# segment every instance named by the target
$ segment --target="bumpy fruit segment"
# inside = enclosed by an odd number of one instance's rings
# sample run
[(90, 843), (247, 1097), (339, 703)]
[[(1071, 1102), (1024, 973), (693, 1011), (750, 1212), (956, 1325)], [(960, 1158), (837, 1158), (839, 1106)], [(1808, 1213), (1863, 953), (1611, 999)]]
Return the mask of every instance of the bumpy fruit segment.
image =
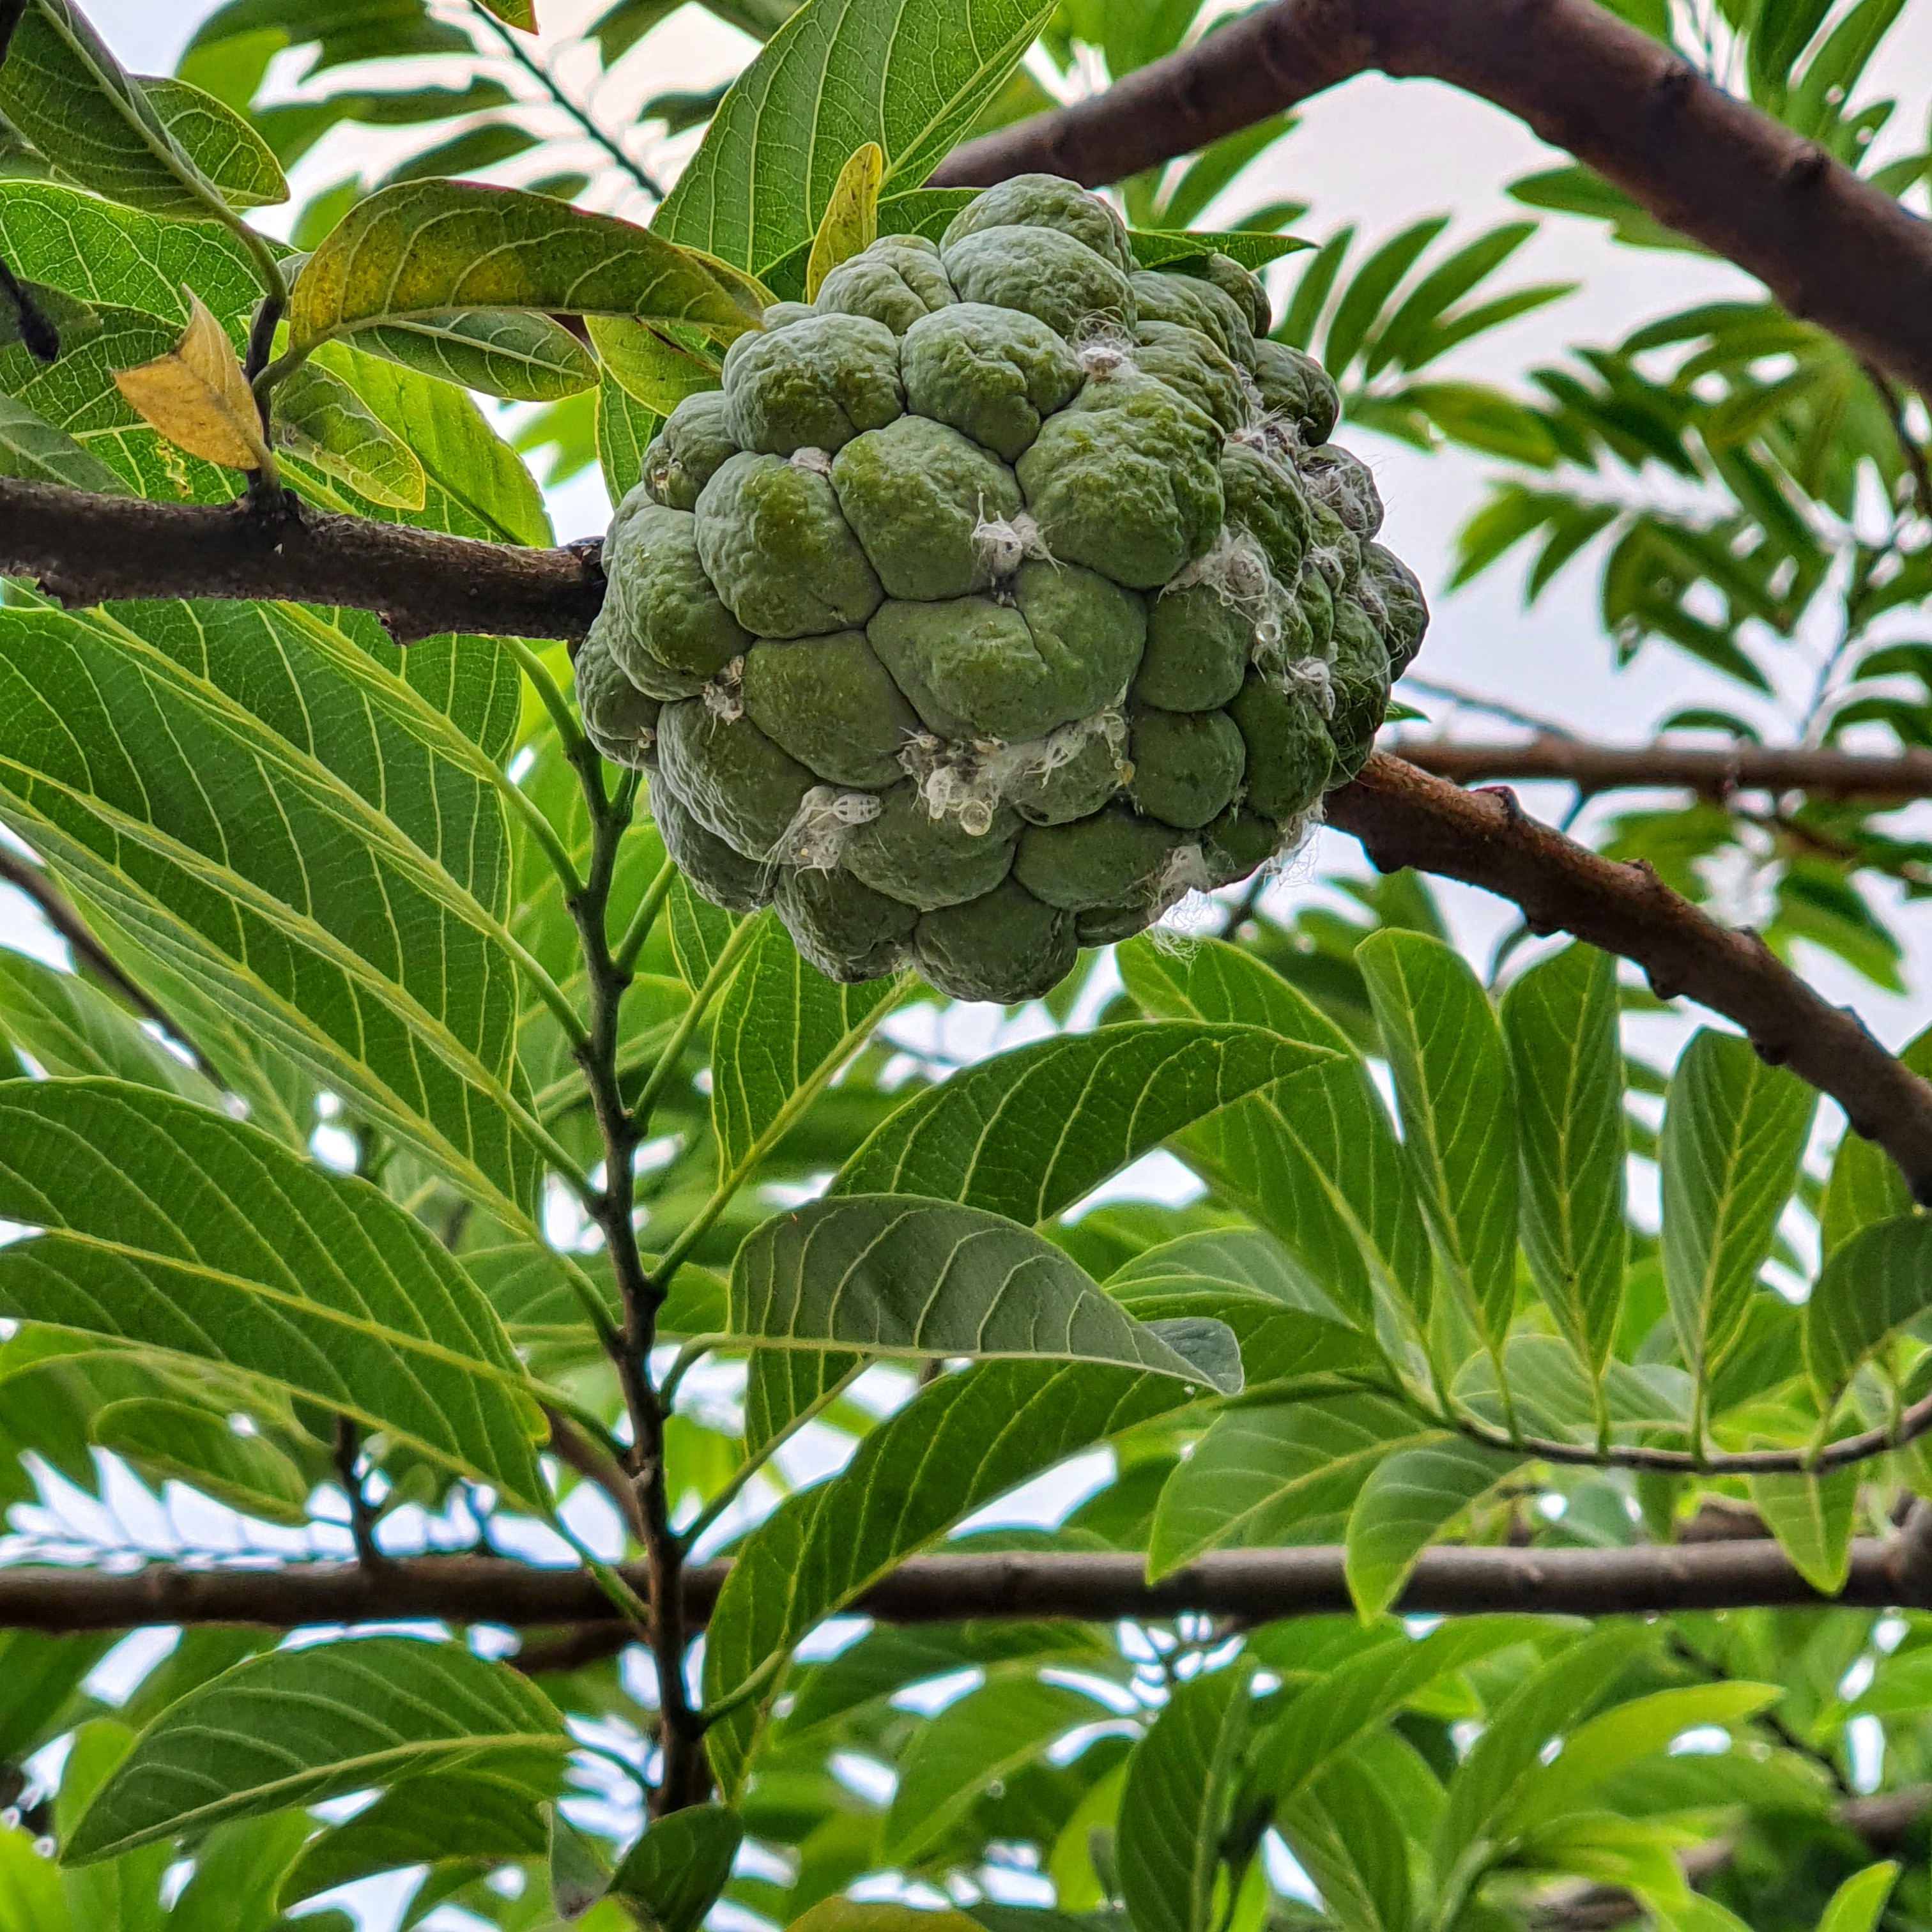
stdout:
[(1186, 892), (1234, 884), (1297, 843), (1328, 790), (1358, 771), (1428, 620), (1417, 578), (1379, 540), (1384, 508), (1369, 469), (1330, 440), (1340, 410), (1335, 385), (1312, 358), (1270, 338), (1268, 298), (1254, 275), (1216, 254), (1150, 271), (1110, 206), (1068, 181), (1030, 175), (977, 196), (938, 238), (888, 235), (831, 272), (813, 304), (781, 302), (725, 356), (721, 390), (687, 398), (665, 422), (605, 539), (606, 603), (576, 663), (584, 728), (604, 756), (650, 772), (652, 808), (669, 852), (700, 894), (736, 914), (772, 906), (810, 964), (842, 982), (914, 969), (951, 996), (1010, 1002), (1042, 995), (1074, 968), (1078, 951), (1143, 930)]

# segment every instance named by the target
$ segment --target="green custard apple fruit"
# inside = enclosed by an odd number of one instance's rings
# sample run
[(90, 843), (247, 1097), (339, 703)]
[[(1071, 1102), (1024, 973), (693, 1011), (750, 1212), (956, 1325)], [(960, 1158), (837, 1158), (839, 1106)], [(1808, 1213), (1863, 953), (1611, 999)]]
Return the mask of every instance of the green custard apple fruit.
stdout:
[(779, 302), (726, 354), (721, 389), (687, 398), (664, 423), (605, 538), (606, 602), (576, 661), (584, 729), (606, 758), (649, 772), (652, 809), (669, 854), (701, 896), (739, 914), (772, 906), (806, 961), (836, 981), (862, 981), (911, 968), (950, 996), (1010, 1003), (1042, 995), (1074, 968), (1080, 947), (1114, 942), (1154, 924), (1185, 892), (1233, 885), (1295, 846), (1330, 790), (1358, 772), (1429, 619), (1416, 576), (1379, 540), (1384, 506), (1367, 466), (1330, 441), (1340, 410), (1335, 384), (1311, 356), (1270, 338), (1268, 298), (1256, 276), (1220, 254), (1146, 268), (1109, 204), (1068, 181), (1029, 175), (977, 195), (939, 236), (885, 236), (827, 274), (814, 303)]

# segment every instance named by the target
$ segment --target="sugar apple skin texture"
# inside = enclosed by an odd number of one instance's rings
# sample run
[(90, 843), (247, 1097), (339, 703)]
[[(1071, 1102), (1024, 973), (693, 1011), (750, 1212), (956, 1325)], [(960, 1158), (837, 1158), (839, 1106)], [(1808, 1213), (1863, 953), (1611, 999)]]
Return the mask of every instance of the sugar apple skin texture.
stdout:
[(1059, 178), (1030, 175), (979, 195), (941, 237), (886, 236), (830, 273), (814, 304), (782, 303), (726, 355), (721, 388), (680, 404), (646, 454), (644, 479), (617, 510), (603, 551), (610, 592), (576, 664), (586, 731), (607, 758), (648, 771), (652, 811), (670, 854), (701, 896), (736, 913), (772, 904), (809, 962), (843, 982), (913, 966), (950, 996), (1012, 1002), (1043, 994), (1073, 968), (1078, 951), (1145, 928), (1187, 890), (1232, 884), (1297, 843), (1327, 791), (1356, 773), (1428, 622), (1419, 584), (1377, 538), (1383, 509), (1368, 470), (1328, 440), (1338, 413), (1335, 386), (1310, 357), (1268, 338), (1268, 302), (1258, 280), (1223, 256), (1194, 260), (1184, 272), (1144, 270), (1108, 203)]

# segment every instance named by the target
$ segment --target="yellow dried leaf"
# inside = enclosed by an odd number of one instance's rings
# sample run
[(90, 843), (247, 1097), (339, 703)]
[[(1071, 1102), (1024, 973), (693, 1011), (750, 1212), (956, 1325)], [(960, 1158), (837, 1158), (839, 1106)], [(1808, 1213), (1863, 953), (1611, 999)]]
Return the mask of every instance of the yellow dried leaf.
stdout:
[(807, 266), (805, 299), (815, 301), (821, 284), (834, 268), (869, 246), (877, 238), (877, 208), (884, 166), (883, 152), (878, 143), (868, 142), (855, 152), (842, 169), (814, 240)]
[(262, 468), (267, 460), (254, 394), (225, 332), (201, 300), (190, 290), (190, 320), (173, 350), (149, 363), (113, 374), (116, 385), (128, 402), (164, 437), (191, 454), (226, 467), (250, 471)]

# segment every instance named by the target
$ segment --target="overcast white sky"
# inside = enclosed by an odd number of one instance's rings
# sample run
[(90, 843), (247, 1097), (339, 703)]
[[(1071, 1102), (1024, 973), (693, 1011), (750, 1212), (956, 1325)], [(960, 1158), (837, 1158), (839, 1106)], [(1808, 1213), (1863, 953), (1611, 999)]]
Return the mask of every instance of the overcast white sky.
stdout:
[[(1657, 719), (1687, 704), (1712, 701), (1749, 712), (1749, 698), (1673, 654), (1655, 650), (1630, 671), (1616, 673), (1594, 616), (1594, 571), (1576, 566), (1532, 614), (1522, 610), (1514, 573), (1504, 571), (1455, 596), (1444, 594), (1454, 532), (1480, 497), (1486, 464), (1454, 454), (1430, 458), (1359, 433), (1353, 440), (1373, 465), (1389, 509), (1388, 540), (1422, 572), (1437, 614), (1419, 672), (1612, 739), (1641, 740)], [(1312, 203), (1304, 232), (1321, 237), (1347, 220), (1378, 236), (1430, 212), (1453, 212), (1460, 235), (1522, 213), (1503, 193), (1508, 182), (1560, 158), (1510, 118), (1438, 84), (1364, 77), (1310, 104), (1298, 130), (1244, 178), (1223, 212), (1282, 195)], [(1578, 280), (1579, 294), (1470, 347), (1454, 372), (1504, 382), (1573, 344), (1612, 341), (1640, 320), (1751, 284), (1719, 263), (1614, 248), (1592, 224), (1552, 219), (1510, 266), (1514, 280)], [(734, 70), (746, 44), (693, 4), (657, 29), (599, 100), (607, 115), (662, 89), (705, 86)], [(214, 0), (90, 0), (88, 13), (127, 64), (138, 71), (166, 71)], [(1908, 0), (1904, 20), (1867, 86), (1898, 93), (1904, 103), (1889, 140), (1916, 143), (1932, 87), (1932, 0)], [(1836, 998), (1854, 999), (1886, 1037), (1898, 1042), (1923, 1023), (1921, 1003), (1889, 1000), (1820, 959), (1816, 974)], [(562, 536), (598, 528), (606, 510), (600, 488), (587, 478), (558, 494), (552, 506)], [(298, 172), (298, 193), (310, 192), (345, 172), (345, 143), (374, 137), (345, 129)], [(1484, 896), (1455, 892), (1458, 921), (1471, 938), (1501, 931), (1508, 918)], [(607, 0), (538, 0), (554, 40), (597, 14)], [(1932, 959), (1932, 915), (1912, 919), (1918, 964)], [(1560, 812), (1568, 794), (1550, 788), (1525, 793), (1532, 809)], [(1788, 688), (1809, 688), (1810, 654), (1790, 653)], [(1328, 834), (1324, 862), (1349, 863), (1353, 846)]]

